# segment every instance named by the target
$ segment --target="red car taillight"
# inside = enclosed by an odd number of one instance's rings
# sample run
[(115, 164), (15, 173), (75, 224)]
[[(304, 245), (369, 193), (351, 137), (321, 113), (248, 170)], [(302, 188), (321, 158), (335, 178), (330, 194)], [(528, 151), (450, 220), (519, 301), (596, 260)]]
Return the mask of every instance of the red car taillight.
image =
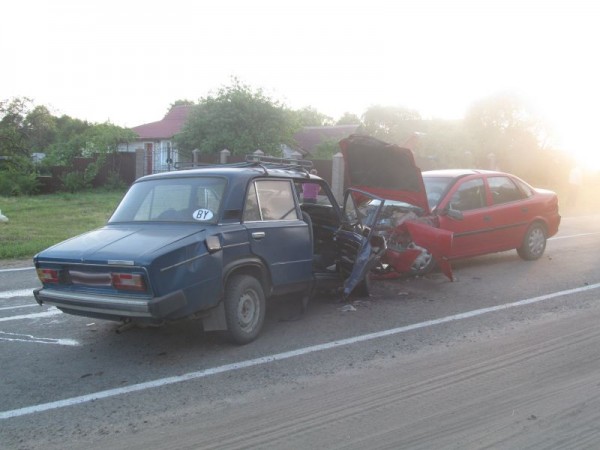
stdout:
[(119, 290), (140, 291), (145, 291), (146, 287), (143, 276), (141, 274), (121, 273), (111, 273), (112, 284), (114, 288)]
[(43, 283), (58, 283), (59, 281), (59, 276), (60, 272), (58, 270), (54, 269), (45, 269), (39, 268), (37, 269), (37, 273), (39, 280)]

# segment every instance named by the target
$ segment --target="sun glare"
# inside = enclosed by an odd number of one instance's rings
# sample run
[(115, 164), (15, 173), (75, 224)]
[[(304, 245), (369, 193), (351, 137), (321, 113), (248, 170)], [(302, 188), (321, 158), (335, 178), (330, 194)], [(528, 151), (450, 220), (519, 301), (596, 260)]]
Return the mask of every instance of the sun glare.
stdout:
[(583, 169), (596, 172), (600, 170), (600, 146), (597, 141), (591, 134), (591, 129), (586, 132), (585, 128), (581, 127), (580, 131), (567, 130), (566, 128), (561, 136), (561, 143), (560, 148), (572, 156), (577, 164)]

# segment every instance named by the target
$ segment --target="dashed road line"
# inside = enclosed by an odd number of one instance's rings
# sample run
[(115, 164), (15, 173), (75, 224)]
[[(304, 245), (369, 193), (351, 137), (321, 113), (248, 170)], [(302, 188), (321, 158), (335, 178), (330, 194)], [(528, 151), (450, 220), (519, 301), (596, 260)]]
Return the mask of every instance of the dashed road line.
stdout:
[(0, 291), (0, 299), (7, 299), (15, 297), (23, 297), (32, 296), (33, 294), (33, 290), (37, 288), (27, 288), (25, 289), (14, 290), (8, 291)]
[(72, 339), (60, 339), (37, 337), (30, 335), (21, 334), (4, 332), (0, 331), (0, 341), (6, 341), (29, 342), (47, 344), (51, 344), (67, 346), (78, 346), (81, 344), (77, 341)]
[(23, 315), (19, 315), (0, 318), (0, 322), (7, 322), (17, 320), (33, 319), (49, 317), (57, 315), (63, 314), (61, 311), (55, 308), (52, 308), (48, 310), (43, 312)]
[(17, 268), (4, 269), (0, 269), (0, 273), (14, 272), (30, 270), (34, 270), (36, 268), (32, 266), (31, 267)]
[(37, 304), (31, 304), (27, 305), (19, 305), (4, 307), (0, 307), (0, 311), (12, 310), (15, 309), (28, 308), (35, 307), (39, 307), (39, 305)]

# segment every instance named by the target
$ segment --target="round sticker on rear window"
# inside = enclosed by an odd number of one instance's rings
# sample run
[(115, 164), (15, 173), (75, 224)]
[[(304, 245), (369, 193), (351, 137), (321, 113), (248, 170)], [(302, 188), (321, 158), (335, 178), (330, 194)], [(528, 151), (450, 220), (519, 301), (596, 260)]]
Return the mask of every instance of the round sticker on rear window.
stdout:
[(207, 221), (212, 220), (214, 216), (212, 211), (208, 209), (199, 209), (193, 212), (193, 219), (199, 221)]

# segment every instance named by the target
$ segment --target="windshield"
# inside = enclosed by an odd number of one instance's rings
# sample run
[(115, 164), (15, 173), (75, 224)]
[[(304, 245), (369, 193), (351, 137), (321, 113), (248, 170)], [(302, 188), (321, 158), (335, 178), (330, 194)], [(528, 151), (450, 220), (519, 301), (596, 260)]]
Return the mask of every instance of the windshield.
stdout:
[(454, 177), (430, 177), (424, 176), (423, 179), (427, 195), (427, 199), (430, 209), (433, 210), (437, 206), (443, 195), (454, 181)]
[(134, 184), (127, 193), (110, 219), (108, 223), (125, 222), (194, 222), (213, 223), (217, 221), (226, 182), (225, 178), (209, 177), (185, 177), (181, 178), (167, 178), (144, 181)]

